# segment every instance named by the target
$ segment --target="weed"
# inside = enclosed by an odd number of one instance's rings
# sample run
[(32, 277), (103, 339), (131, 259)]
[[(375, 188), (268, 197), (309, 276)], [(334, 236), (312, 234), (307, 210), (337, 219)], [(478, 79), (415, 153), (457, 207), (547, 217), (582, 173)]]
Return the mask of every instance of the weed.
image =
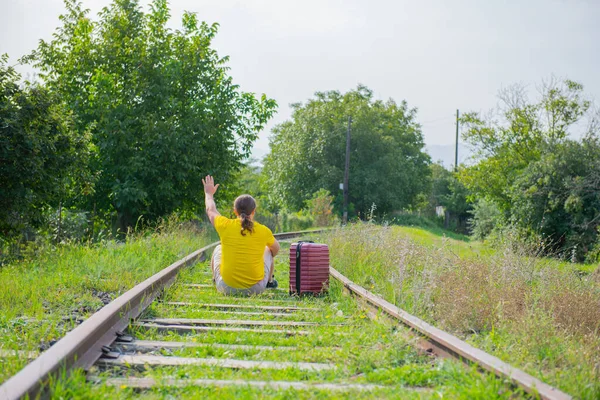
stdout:
[(600, 364), (600, 286), (595, 274), (582, 273), (582, 266), (538, 257), (539, 251), (535, 247), (522, 245), (508, 238), (497, 249), (490, 249), (480, 244), (441, 237), (433, 237), (432, 233), (404, 227), (382, 227), (355, 225), (323, 234), (320, 239), (330, 245), (333, 265), (351, 279), (377, 293), (404, 309), (481, 347), (485, 350), (565, 391), (582, 398), (598, 398), (600, 394), (600, 382), (596, 378), (595, 366)]
[[(68, 332), (106, 304), (135, 285), (172, 263), (206, 244), (206, 234), (201, 231), (178, 228), (172, 224), (159, 231), (138, 233), (123, 243), (112, 241), (94, 245), (70, 244), (47, 247), (36, 252), (35, 257), (24, 259), (2, 267), (0, 271), (0, 349), (32, 351), (45, 350)], [(0, 383), (19, 370), (27, 360), (13, 358), (0, 360)]]

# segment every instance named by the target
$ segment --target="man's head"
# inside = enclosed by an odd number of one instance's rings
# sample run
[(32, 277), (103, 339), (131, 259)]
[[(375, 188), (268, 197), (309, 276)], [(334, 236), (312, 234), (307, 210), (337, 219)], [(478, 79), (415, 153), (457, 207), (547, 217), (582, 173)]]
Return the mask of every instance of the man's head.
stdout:
[(234, 211), (236, 215), (243, 218), (245, 216), (253, 217), (256, 207), (256, 203), (255, 199), (251, 196), (247, 194), (243, 194), (236, 198), (234, 202)]
[(236, 198), (234, 202), (234, 211), (237, 216), (241, 219), (241, 226), (242, 224), (241, 234), (245, 237), (245, 231), (253, 232), (253, 223), (252, 219), (254, 215), (256, 207), (256, 202), (252, 196), (245, 194)]

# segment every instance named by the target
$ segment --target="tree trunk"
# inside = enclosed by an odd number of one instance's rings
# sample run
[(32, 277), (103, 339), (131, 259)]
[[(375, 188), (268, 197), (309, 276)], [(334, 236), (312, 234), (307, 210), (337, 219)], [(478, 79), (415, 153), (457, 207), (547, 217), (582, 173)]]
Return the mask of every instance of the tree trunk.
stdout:
[(93, 242), (94, 238), (94, 226), (96, 214), (96, 202), (94, 202), (93, 208), (90, 220), (90, 230), (89, 228), (90, 233), (89, 237)]
[(118, 211), (118, 235), (124, 237), (128, 234), (133, 226), (133, 216), (131, 212), (127, 210)]
[(62, 202), (59, 202), (58, 213), (57, 233), (56, 238), (56, 242), (59, 243), (60, 241), (61, 234), (62, 214)]

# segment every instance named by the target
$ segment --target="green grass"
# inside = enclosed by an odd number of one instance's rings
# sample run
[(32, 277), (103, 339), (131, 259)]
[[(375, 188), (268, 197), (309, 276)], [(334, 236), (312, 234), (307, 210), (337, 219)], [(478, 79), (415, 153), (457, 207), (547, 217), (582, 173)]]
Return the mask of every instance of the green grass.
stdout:
[(495, 251), (480, 241), (473, 241), (466, 236), (461, 235), (444, 230), (440, 228), (434, 229), (426, 229), (418, 227), (399, 226), (393, 228), (403, 236), (418, 244), (433, 248), (445, 248), (450, 251), (461, 257), (476, 257), (481, 254), (490, 254)]
[[(305, 390), (278, 390), (243, 387), (229, 388), (207, 388), (190, 386), (182, 388), (158, 387), (141, 392), (125, 386), (115, 388), (86, 384), (76, 379), (66, 386), (54, 386), (54, 396), (69, 394), (84, 398), (166, 398), (189, 397), (218, 398), (341, 398), (511, 398), (520, 397), (523, 393), (513, 390), (500, 380), (455, 361), (436, 359), (418, 352), (408, 331), (380, 315), (373, 321), (356, 303), (353, 298), (342, 293), (342, 286), (332, 281), (329, 295), (321, 297), (291, 297), (284, 291), (268, 291), (260, 296), (240, 297), (222, 296), (212, 288), (188, 288), (182, 283), (207, 283), (211, 278), (208, 263), (200, 263), (182, 272), (176, 284), (166, 292), (162, 302), (156, 302), (143, 314), (144, 318), (190, 318), (312, 321), (321, 324), (315, 327), (281, 328), (288, 330), (298, 329), (312, 331), (308, 336), (289, 336), (277, 334), (217, 332), (187, 334), (132, 328), (131, 332), (137, 339), (264, 346), (289, 346), (294, 348), (267, 351), (254, 349), (228, 349), (213, 347), (195, 347), (173, 350), (154, 350), (153, 354), (203, 358), (228, 358), (249, 360), (333, 363), (337, 368), (332, 371), (307, 372), (294, 368), (282, 370), (235, 370), (217, 367), (187, 366), (182, 368), (166, 367), (143, 368), (137, 371), (120, 368), (93, 371), (104, 378), (124, 376), (152, 377), (157, 381), (170, 378), (185, 379), (240, 379), (254, 381), (286, 381), (376, 384), (384, 387), (367, 393), (361, 392), (339, 393), (315, 389)], [(171, 301), (182, 301), (203, 303), (252, 304), (272, 304), (276, 299), (290, 306), (310, 307), (316, 310), (297, 312), (287, 317), (275, 317), (268, 314), (257, 316), (241, 316), (211, 311), (198, 307), (176, 307), (165, 303)], [(288, 269), (285, 245), (282, 255), (277, 257), (276, 274), (281, 287), (288, 288)]]
[[(208, 239), (204, 233), (174, 228), (164, 233), (152, 232), (131, 237), (124, 243), (110, 241), (95, 245), (65, 245), (42, 249), (33, 257), (0, 268), (0, 349), (39, 351), (45, 349), (107, 303), (145, 279), (172, 263), (204, 245)], [(27, 361), (19, 357), (0, 359), (0, 384), (23, 367)]]
[[(495, 254), (497, 250), (487, 243), (480, 241), (474, 240), (467, 236), (445, 230), (436, 226), (432, 227), (410, 226), (394, 226), (394, 231), (408, 238), (415, 243), (424, 246), (437, 250), (442, 248), (451, 253), (462, 258), (472, 258), (491, 257)], [(593, 264), (588, 264), (574, 263), (567, 261), (542, 257), (539, 258), (531, 257), (533, 261), (541, 267), (552, 264), (552, 268), (567, 271), (579, 271), (585, 275), (594, 271), (599, 267)]]
[(566, 392), (583, 399), (600, 399), (600, 280), (592, 274), (581, 273), (589, 267), (545, 258), (537, 258), (516, 243), (507, 243), (493, 250), (483, 243), (456, 240), (413, 227), (383, 227), (356, 225), (322, 235), (320, 240), (331, 245), (332, 265), (348, 277), (411, 313), (443, 329), (451, 332), (482, 349)]
[(434, 221), (428, 218), (411, 214), (401, 214), (391, 219), (390, 223), (393, 225), (399, 225), (401, 226), (415, 228), (415, 232), (428, 232), (436, 236), (445, 236), (453, 239), (467, 242), (471, 239), (465, 235), (444, 229)]
[[(332, 281), (329, 295), (321, 297), (290, 297), (286, 291), (269, 291), (261, 295), (248, 298), (222, 296), (212, 288), (185, 287), (182, 283), (208, 283), (212, 280), (208, 263), (204, 262), (182, 271), (175, 285), (167, 290), (161, 302), (154, 302), (142, 317), (274, 320), (318, 322), (318, 327), (283, 328), (309, 330), (312, 334), (305, 336), (289, 336), (281, 334), (218, 332), (183, 334), (135, 328), (129, 330), (138, 339), (269, 346), (291, 346), (295, 348), (268, 351), (253, 349), (226, 349), (215, 347), (201, 347), (172, 350), (156, 350), (155, 354), (186, 357), (333, 363), (337, 368), (332, 371), (309, 372), (291, 368), (280, 370), (239, 370), (201, 366), (146, 368), (131, 370), (116, 368), (105, 370), (94, 368), (91, 372), (103, 378), (128, 376), (151, 377), (159, 381), (166, 378), (189, 379), (230, 379), (377, 384), (384, 387), (366, 393), (360, 392), (339, 393), (316, 389), (300, 390), (259, 389), (248, 387), (219, 388), (191, 386), (176, 388), (160, 386), (142, 392), (126, 386), (110, 387), (89, 383), (79, 370), (70, 376), (57, 379), (50, 385), (53, 398), (201, 398), (387, 398), (492, 398), (520, 398), (524, 394), (501, 380), (455, 361), (436, 359), (418, 352), (414, 345), (415, 339), (408, 330), (380, 315), (373, 320), (359, 307), (352, 297), (343, 294), (341, 285)], [(1, 332), (4, 347), (18, 349), (33, 349), (52, 338), (58, 338), (76, 325), (77, 321), (61, 321), (66, 312), (84, 320), (103, 304), (93, 293), (107, 292), (111, 299), (162, 268), (205, 244), (205, 236), (191, 234), (185, 230), (133, 239), (124, 244), (82, 248), (75, 246), (65, 247), (41, 256), (31, 265), (24, 262), (1, 272), (0, 277), (6, 282), (11, 273), (22, 288), (30, 288), (23, 294), (16, 291), (1, 297), (3, 325)], [(202, 303), (298, 305), (317, 309), (284, 316), (263, 315), (243, 316), (211, 311), (198, 307), (178, 307), (165, 304), (170, 301), (184, 301)], [(287, 244), (277, 260), (276, 273), (281, 288), (288, 288)], [(0, 361), (1, 380), (5, 380), (25, 364), (26, 360), (14, 358)], [(373, 274), (371, 263), (363, 261), (365, 277)], [(405, 240), (416, 232), (399, 228)], [(370, 280), (369, 285), (377, 290), (377, 281)], [(30, 289), (32, 282), (38, 282), (38, 288)]]

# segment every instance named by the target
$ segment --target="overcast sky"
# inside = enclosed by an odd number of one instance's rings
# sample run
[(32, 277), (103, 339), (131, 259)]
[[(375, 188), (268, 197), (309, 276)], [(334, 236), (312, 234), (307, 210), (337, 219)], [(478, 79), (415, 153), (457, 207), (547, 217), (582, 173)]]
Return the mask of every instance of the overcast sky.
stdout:
[[(437, 0), (370, 0), (305, 0), (299, 1), (277, 0), (171, 0), (172, 26), (179, 27), (181, 14), (186, 10), (196, 12), (201, 20), (220, 23), (221, 27), (214, 44), (221, 56), (230, 55), (231, 75), (244, 91), (266, 94), (279, 102), (279, 112), (255, 145), (254, 156), (260, 158), (267, 152), (270, 127), (290, 117), (289, 103), (306, 101), (315, 91), (336, 90), (346, 91), (361, 83), (373, 89), (377, 97), (382, 99), (407, 100), (410, 107), (417, 107), (426, 143), (430, 145), (452, 144), (454, 140), (454, 117), (456, 109), (484, 111), (496, 106), (498, 89), (516, 83), (534, 86), (550, 76), (566, 77), (583, 83), (587, 94), (597, 100), (600, 95), (600, 1), (594, 0)], [(0, 53), (8, 53), (12, 62), (36, 47), (39, 39), (49, 39), (59, 22), (58, 17), (64, 9), (62, 0), (0, 0)], [(110, 0), (84, 0), (84, 4), (95, 13)], [(26, 67), (21, 72), (31, 72)]]

